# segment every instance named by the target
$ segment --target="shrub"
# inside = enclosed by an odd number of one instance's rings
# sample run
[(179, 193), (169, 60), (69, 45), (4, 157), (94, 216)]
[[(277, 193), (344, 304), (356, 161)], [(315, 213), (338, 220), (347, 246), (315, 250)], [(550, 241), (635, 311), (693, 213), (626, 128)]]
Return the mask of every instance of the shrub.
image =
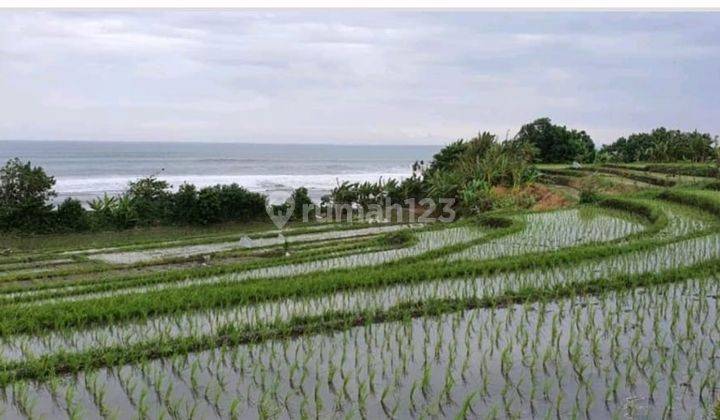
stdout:
[(400, 190), (397, 194), (397, 202), (393, 201), (393, 203), (403, 203), (405, 200), (412, 199), (418, 200), (425, 196), (426, 193), (425, 188), (423, 181), (420, 177), (414, 174), (411, 177), (403, 179), (398, 188)]
[(117, 199), (115, 207), (112, 210), (112, 222), (115, 228), (120, 229), (126, 229), (134, 227), (138, 224), (139, 218), (134, 206), (132, 200), (129, 196), (125, 195)]
[(456, 198), (459, 196), (459, 192), (463, 185), (462, 177), (460, 173), (453, 171), (436, 171), (426, 180), (428, 196), (437, 202), (438, 204), (440, 199), (452, 198)]
[(410, 231), (406, 230), (400, 230), (394, 232), (388, 233), (378, 238), (378, 243), (383, 246), (400, 247), (408, 244), (413, 241), (414, 237)]
[[(55, 183), (54, 178), (45, 174), (43, 169), (21, 161), (17, 158), (7, 162), (0, 172), (0, 230), (15, 230), (32, 232), (100, 230), (105, 229), (126, 229), (141, 225), (152, 225), (164, 223), (183, 224), (207, 224), (231, 220), (248, 221), (264, 217), (267, 199), (264, 195), (251, 192), (237, 184), (208, 186), (199, 191), (191, 184), (182, 184), (176, 194), (171, 192), (169, 184), (152, 176), (130, 182), (126, 193), (119, 197), (109, 196), (107, 193), (88, 202), (91, 211), (86, 211), (78, 200), (67, 198), (54, 213), (50, 199), (56, 195), (52, 188)], [(300, 204), (300, 216), (302, 211), (302, 204), (311, 203), (306, 189), (300, 188), (294, 193)]]
[(482, 180), (477, 179), (470, 182), (463, 190), (461, 194), (461, 204), (465, 207), (476, 213), (481, 213), (493, 209), (493, 202), (491, 197), (489, 184)]
[(425, 174), (427, 176), (431, 176), (433, 173), (452, 170), (460, 159), (465, 153), (469, 145), (462, 139), (460, 139), (442, 148), (438, 153), (434, 155), (431, 163)]
[(580, 192), (579, 199), (580, 203), (596, 203), (599, 199), (599, 193), (601, 185), (601, 182), (599, 177), (595, 175), (590, 175), (586, 177), (581, 179), (579, 183), (579, 188)]
[(619, 162), (670, 162), (683, 161), (704, 162), (713, 160), (716, 156), (713, 147), (714, 138), (708, 133), (690, 132), (683, 132), (679, 130), (671, 130), (661, 127), (653, 130), (649, 133), (638, 133), (632, 134), (626, 138), (622, 137), (618, 139), (612, 144), (603, 146), (601, 154), (605, 156), (604, 160)]
[(32, 167), (30, 162), (22, 162), (19, 158), (8, 161), (0, 171), (0, 230), (17, 230), (37, 232), (48, 231), (52, 225), (52, 205), (47, 202), (56, 195), (53, 189), (56, 179), (47, 175), (41, 167)]
[(198, 192), (196, 188), (193, 184), (183, 183), (172, 197), (171, 204), (172, 207), (170, 211), (174, 223), (179, 224), (190, 224), (199, 219)]
[(720, 169), (716, 166), (697, 164), (652, 164), (644, 166), (643, 170), (654, 172), (659, 172), (674, 175), (684, 175), (702, 177), (711, 177), (715, 178), (720, 176)]
[(205, 187), (196, 193), (195, 187), (189, 184), (184, 184), (173, 198), (175, 208), (171, 213), (179, 215), (177, 222), (205, 225), (225, 221), (248, 221), (260, 218), (265, 213), (266, 199), (264, 195), (251, 192), (246, 189), (235, 184)]
[(113, 215), (118, 201), (117, 197), (110, 196), (106, 192), (102, 197), (98, 197), (87, 203), (92, 210), (90, 213), (90, 225), (93, 230), (99, 230), (109, 228), (113, 228), (115, 225)]
[(80, 201), (70, 198), (68, 198), (58, 206), (56, 217), (56, 225), (59, 230), (86, 231), (90, 228), (90, 223), (87, 212), (83, 207)]
[(237, 184), (234, 183), (229, 185), (218, 185), (214, 187), (216, 189), (221, 212), (220, 218), (225, 221), (231, 220), (246, 221), (256, 219), (265, 214), (266, 201), (266, 197), (260, 194), (251, 192)]
[[(292, 218), (298, 221), (302, 221), (303, 219), (304, 206), (312, 206), (313, 203), (309, 196), (307, 188), (303, 187), (294, 190), (288, 201), (294, 203), (293, 215)], [(308, 213), (309, 220), (311, 221), (315, 219), (315, 214), (314, 210)]]
[(196, 218), (193, 223), (198, 224), (205, 225), (218, 222), (222, 220), (221, 214), (222, 210), (220, 199), (219, 188), (215, 187), (205, 187), (199, 191), (198, 197)]
[(126, 194), (130, 201), (130, 205), (135, 216), (138, 224), (145, 225), (159, 224), (167, 218), (171, 196), (168, 190), (171, 186), (165, 181), (159, 180), (153, 176), (149, 176), (129, 183), (129, 187)]
[[(535, 147), (527, 141), (521, 140), (498, 142), (496, 136), (484, 131), (469, 141), (460, 140), (451, 144), (436, 155), (442, 161), (433, 161), (423, 180), (423, 190), (437, 202), (441, 198), (455, 198), (467, 209), (477, 212), (482, 212), (500, 206), (520, 204), (526, 206), (530, 198), (518, 192), (525, 185), (537, 179), (538, 173), (531, 163), (537, 151)], [(503, 188), (513, 188), (511, 192), (501, 191)]]

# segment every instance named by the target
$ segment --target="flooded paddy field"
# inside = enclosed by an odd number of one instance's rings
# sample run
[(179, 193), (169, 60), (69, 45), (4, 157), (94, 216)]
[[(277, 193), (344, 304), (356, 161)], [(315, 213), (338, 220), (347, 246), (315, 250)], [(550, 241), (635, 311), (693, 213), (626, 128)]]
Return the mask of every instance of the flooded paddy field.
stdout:
[(1, 262), (0, 305), (0, 409), (6, 418), (713, 418), (720, 396), (718, 296), (720, 285), (720, 193), (680, 188), (669, 195), (638, 195), (556, 211), (497, 214), (490, 220), (463, 219), (449, 224), (420, 225), (333, 226), (283, 234), (258, 232), (250, 242), (219, 235), (199, 243), (178, 242), (64, 252), (67, 256), (23, 260), (21, 255)]

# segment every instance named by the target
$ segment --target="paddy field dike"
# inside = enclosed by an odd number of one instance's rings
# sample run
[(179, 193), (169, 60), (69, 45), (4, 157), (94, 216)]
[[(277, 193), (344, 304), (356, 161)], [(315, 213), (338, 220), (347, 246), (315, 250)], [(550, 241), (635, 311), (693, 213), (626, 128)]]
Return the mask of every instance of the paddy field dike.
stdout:
[(581, 168), (541, 167), (543, 184), (573, 191), (584, 177), (597, 176), (624, 187), (620, 193), (600, 195), (597, 200), (549, 211), (500, 211), (447, 223), (325, 223), (291, 225), (281, 231), (263, 225), (149, 234), (79, 234), (62, 237), (13, 239), (2, 245), (12, 251), (0, 256), (0, 411), (4, 418), (369, 418), (716, 418), (720, 396), (720, 188), (714, 178), (694, 168), (608, 165)]

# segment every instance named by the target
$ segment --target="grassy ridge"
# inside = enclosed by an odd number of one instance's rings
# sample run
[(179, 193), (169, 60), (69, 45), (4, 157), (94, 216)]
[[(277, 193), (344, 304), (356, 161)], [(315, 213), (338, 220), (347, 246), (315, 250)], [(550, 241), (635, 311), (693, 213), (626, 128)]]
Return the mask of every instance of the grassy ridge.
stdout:
[(650, 163), (648, 164), (606, 164), (605, 166), (621, 169), (626, 169), (660, 173), (671, 175), (681, 175), (699, 177), (716, 177), (720, 176), (720, 172), (718, 166), (709, 164), (685, 163)]
[[(190, 278), (203, 278), (232, 273), (238, 273), (250, 270), (288, 264), (293, 264), (332, 258), (336, 256), (328, 254), (337, 250), (355, 251), (368, 245), (359, 244), (343, 249), (341, 245), (336, 248), (314, 249), (301, 254), (277, 257), (273, 259), (248, 263), (227, 264), (213, 267), (196, 267), (143, 275), (132, 275), (116, 278), (92, 278), (60, 283), (42, 283), (29, 287), (21, 286), (0, 288), (0, 304), (33, 300), (37, 299), (25, 299), (3, 298), (3, 294), (47, 289), (47, 293), (39, 294), (44, 298), (74, 295), (167, 283), (177, 282)], [(477, 239), (463, 243), (457, 244), (434, 251), (427, 252), (420, 256), (403, 258), (402, 262), (410, 262), (442, 255), (448, 252), (456, 252), (466, 248), (500, 236), (520, 231), (525, 225), (521, 221), (493, 216), (488, 216), (474, 221), (465, 221), (454, 224), (455, 227), (470, 226), (474, 225), (485, 228), (501, 229)], [(401, 247), (408, 247), (418, 242), (414, 235), (402, 244), (386, 243), (390, 237), (386, 234), (370, 240), (370, 243), (375, 243), (375, 250), (380, 251)], [(413, 230), (413, 234), (441, 228), (440, 223)], [(81, 287), (85, 290), (65, 291), (61, 290), (70, 287)]]
[[(461, 248), (464, 244), (432, 251), (430, 257), (424, 255), (361, 270), (343, 269), (279, 279), (259, 279), (236, 283), (224, 283), (206, 286), (200, 285), (135, 295), (117, 296), (78, 302), (50, 303), (31, 308), (11, 306), (4, 308), (4, 316), (0, 321), (0, 335), (32, 333), (139, 319), (158, 314), (182, 313), (192, 309), (219, 308), (296, 297), (320, 296), (344, 290), (367, 289), (445, 278), (480, 275), (557, 266), (648, 249), (717, 231), (717, 226), (688, 235), (660, 240), (653, 235), (668, 225), (668, 218), (658, 206), (648, 202), (629, 198), (603, 197), (598, 205), (635, 214), (649, 222), (649, 227), (626, 244), (627, 238), (606, 243), (594, 243), (552, 252), (542, 252), (483, 261), (460, 261), (451, 265), (440, 265), (434, 259)], [(384, 310), (330, 312), (315, 316), (298, 317), (254, 327), (229, 326), (212, 335), (167, 339), (154, 339), (135, 344), (92, 349), (76, 353), (61, 352), (21, 361), (0, 363), (0, 384), (5, 385), (23, 379), (44, 380), (59, 374), (68, 374), (108, 366), (117, 366), (144, 360), (160, 358), (220, 347), (276, 339), (283, 339), (305, 334), (325, 333), (375, 323), (409, 320), (416, 317), (433, 316), (459, 311), (557, 299), (672, 283), (692, 278), (708, 278), (720, 272), (720, 258), (694, 265), (658, 273), (626, 274), (609, 278), (584, 281), (573, 281), (549, 287), (529, 287), (491, 297), (459, 299), (432, 299), (419, 302), (400, 304)], [(663, 199), (699, 208), (720, 217), (720, 200), (714, 191), (668, 190), (655, 195)], [(484, 219), (483, 224), (498, 227), (481, 240), (488, 240), (519, 231), (521, 224), (497, 217)]]
[[(240, 257), (253, 258), (262, 258), (262, 260), (238, 262), (223, 265), (235, 271), (265, 267), (291, 262), (304, 261), (315, 259), (330, 258), (329, 253), (336, 252), (349, 252), (358, 251), (364, 248), (370, 248), (378, 250), (391, 248), (386, 244), (380, 244), (383, 234), (362, 236), (334, 241), (317, 241), (292, 243), (291, 250), (300, 250), (289, 257), (285, 258), (282, 245), (249, 249), (237, 249), (188, 257), (170, 257), (124, 265), (116, 265), (93, 260), (88, 260), (84, 265), (76, 266), (63, 266), (56, 270), (35, 273), (31, 272), (11, 273), (0, 278), (0, 294), (18, 290), (6, 287), (1, 284), (22, 281), (34, 281), (38, 286), (52, 288), (81, 283), (74, 281), (63, 281), (56, 284), (42, 280), (72, 276), (97, 274), (96, 281), (105, 283), (137, 277), (137, 274), (121, 276), (123, 272), (135, 271), (146, 268), (150, 271), (156, 271), (161, 268), (173, 269), (172, 265), (203, 261), (204, 255), (211, 255), (214, 262)], [(81, 281), (90, 280), (90, 275)], [(414, 241), (410, 241), (404, 245), (408, 246)], [(275, 253), (280, 255), (266, 255)], [(107, 277), (100, 277), (105, 273)], [(21, 287), (20, 290), (29, 290)]]
[[(271, 260), (248, 263), (229, 264), (212, 267), (197, 267), (136, 276), (128, 276), (117, 278), (85, 279), (57, 284), (41, 284), (34, 287), (24, 287), (4, 288), (0, 289), (0, 303), (15, 303), (74, 295), (80, 295), (89, 293), (118, 290), (135, 287), (149, 286), (158, 284), (178, 282), (190, 278), (203, 278), (232, 273), (237, 273), (254, 269), (333, 258), (338, 255), (329, 255), (330, 249), (310, 250), (305, 254), (286, 257), (282, 256)], [(495, 217), (482, 220), (480, 224), (488, 227), (493, 224), (502, 229), (475, 240), (445, 248), (445, 250), (456, 251), (502, 235), (518, 231), (523, 228), (523, 223), (512, 220), (501, 221), (502, 219)], [(46, 289), (47, 293), (38, 293), (33, 296), (10, 298), (1, 296), (3, 294)], [(398, 248), (398, 244), (383, 243), (386, 237), (382, 236), (374, 240), (378, 251)], [(418, 241), (414, 237), (401, 246), (411, 246)], [(402, 262), (410, 262), (417, 259), (414, 257), (405, 257)], [(442, 255), (442, 249), (439, 254), (432, 252), (425, 253), (424, 256)], [(82, 287), (82, 289), (71, 290), (67, 287)], [(457, 226), (469, 225), (466, 221)], [(363, 248), (357, 244), (355, 249)], [(437, 229), (432, 226), (428, 228)]]
[[(328, 249), (290, 257), (283, 257), (272, 260), (230, 264), (218, 267), (198, 267), (145, 275), (98, 278), (87, 278), (59, 283), (40, 283), (31, 287), (20, 286), (0, 288), (0, 303), (25, 302), (35, 300), (105, 291), (179, 281), (189, 278), (200, 278), (286, 264), (300, 263), (328, 257)], [(407, 257), (401, 260), (405, 263), (441, 257), (450, 253), (457, 252), (499, 236), (519, 232), (523, 227), (524, 222), (511, 218), (489, 215), (479, 219), (476, 223), (487, 228), (504, 229), (503, 231), (494, 233), (490, 236), (425, 253), (414, 257)], [(667, 225), (667, 219), (662, 219), (662, 213), (647, 204), (635, 204), (631, 201), (624, 205), (627, 199), (614, 199), (603, 203), (603, 207), (621, 212), (617, 217), (634, 212), (642, 219), (650, 221), (650, 227), (643, 232), (630, 236), (634, 237), (655, 232)], [(46, 289), (48, 293), (40, 293), (34, 298), (3, 298), (2, 294)], [(66, 291), (61, 290), (68, 287), (80, 287), (85, 290)], [(466, 221), (454, 226), (468, 226), (474, 223)], [(438, 224), (424, 229), (438, 229)]]
[(623, 169), (617, 169), (606, 167), (592, 167), (590, 168), (583, 168), (577, 169), (578, 171), (593, 172), (599, 172), (622, 177), (660, 187), (671, 187), (676, 185), (677, 181), (645, 174)]
[[(54, 235), (23, 236), (16, 238), (4, 238), (5, 242), (0, 241), (0, 250), (5, 246), (12, 250), (18, 247), (12, 241), (23, 241), (34, 244), (22, 247), (19, 254), (0, 257), (0, 267), (4, 264), (38, 262), (61, 258), (70, 258), (83, 259), (85, 255), (97, 253), (122, 251), (127, 252), (163, 248), (211, 244), (221, 242), (239, 241), (242, 237), (247, 236), (252, 239), (276, 237), (279, 232), (274, 225), (264, 223), (245, 225), (245, 230), (240, 230), (229, 234), (225, 231), (220, 230), (221, 235), (210, 234), (182, 236), (183, 228), (178, 228), (169, 239), (162, 235), (154, 240), (149, 232), (153, 232), (155, 228), (148, 228), (141, 230), (143, 239), (138, 241), (128, 240), (121, 234), (128, 232), (112, 232)], [(315, 224), (295, 226), (291, 224), (285, 227), (282, 233), (287, 237), (311, 233), (316, 233), (367, 228), (372, 226), (364, 223), (349, 223), (337, 224), (317, 223)], [(94, 240), (96, 234), (102, 236), (116, 234), (121, 238), (114, 242), (101, 242), (97, 244)], [(56, 236), (65, 240), (59, 247), (53, 246)], [(30, 251), (23, 248), (29, 248), (34, 251)]]
[[(626, 244), (590, 244), (561, 251), (536, 253), (485, 261), (459, 261), (452, 264), (439, 264), (433, 260), (454, 250), (445, 248), (433, 252), (430, 260), (426, 255), (417, 257), (414, 262), (393, 262), (359, 271), (355, 269), (340, 269), (329, 272), (315, 273), (280, 279), (261, 279), (205, 285), (198, 285), (139, 294), (113, 296), (84, 301), (49, 303), (35, 307), (30, 311), (23, 307), (8, 306), (4, 309), (6, 316), (0, 322), (0, 335), (9, 335), (19, 333), (31, 333), (73, 327), (85, 327), (135, 319), (142, 319), (154, 315), (178, 313), (189, 310), (229, 307), (290, 298), (316, 296), (338, 291), (376, 288), (399, 284), (407, 284), (445, 278), (485, 275), (534, 268), (550, 267), (585, 260), (597, 259), (655, 247), (681, 239), (675, 238), (663, 241), (647, 238)], [(487, 235), (483, 240), (489, 240), (508, 233), (510, 228), (504, 228)]]
[(658, 197), (662, 199), (698, 208), (710, 213), (720, 218), (720, 197), (717, 193), (709, 191), (685, 190), (665, 190), (658, 194)]
[(625, 275), (586, 282), (573, 282), (548, 288), (528, 288), (494, 297), (458, 299), (435, 299), (397, 305), (386, 310), (351, 312), (330, 312), (317, 316), (299, 317), (258, 327), (238, 327), (230, 326), (213, 335), (148, 341), (128, 346), (115, 346), (76, 353), (61, 352), (19, 362), (0, 364), (0, 386), (24, 379), (45, 380), (57, 375), (73, 373), (109, 366), (117, 366), (149, 359), (162, 358), (225, 346), (231, 346), (268, 340), (288, 338), (306, 334), (326, 333), (376, 323), (408, 320), (412, 318), (443, 315), (447, 313), (482, 308), (490, 308), (507, 305), (553, 300), (584, 295), (594, 295), (631, 288), (656, 286), (681, 281), (692, 278), (706, 278), (720, 271), (720, 258), (694, 266), (657, 273), (649, 273), (637, 275)]

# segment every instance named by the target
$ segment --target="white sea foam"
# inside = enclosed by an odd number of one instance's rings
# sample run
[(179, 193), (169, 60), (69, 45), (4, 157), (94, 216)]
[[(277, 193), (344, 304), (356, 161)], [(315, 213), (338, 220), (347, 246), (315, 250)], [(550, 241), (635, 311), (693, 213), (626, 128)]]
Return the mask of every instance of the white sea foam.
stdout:
[[(403, 172), (377, 173), (363, 173), (300, 175), (187, 175), (159, 176), (158, 178), (167, 181), (175, 189), (185, 182), (194, 184), (200, 188), (211, 185), (236, 183), (251, 191), (265, 193), (273, 203), (281, 202), (288, 197), (291, 191), (299, 187), (307, 187), (311, 196), (315, 201), (343, 181), (356, 182), (386, 180), (392, 178), (401, 180), (409, 176), (409, 171)], [(113, 176), (111, 177), (58, 177), (55, 188), (60, 198), (65, 198), (70, 196), (85, 199), (101, 195), (106, 192), (113, 195), (123, 192), (126, 188), (129, 182), (140, 177), (124, 176)]]

